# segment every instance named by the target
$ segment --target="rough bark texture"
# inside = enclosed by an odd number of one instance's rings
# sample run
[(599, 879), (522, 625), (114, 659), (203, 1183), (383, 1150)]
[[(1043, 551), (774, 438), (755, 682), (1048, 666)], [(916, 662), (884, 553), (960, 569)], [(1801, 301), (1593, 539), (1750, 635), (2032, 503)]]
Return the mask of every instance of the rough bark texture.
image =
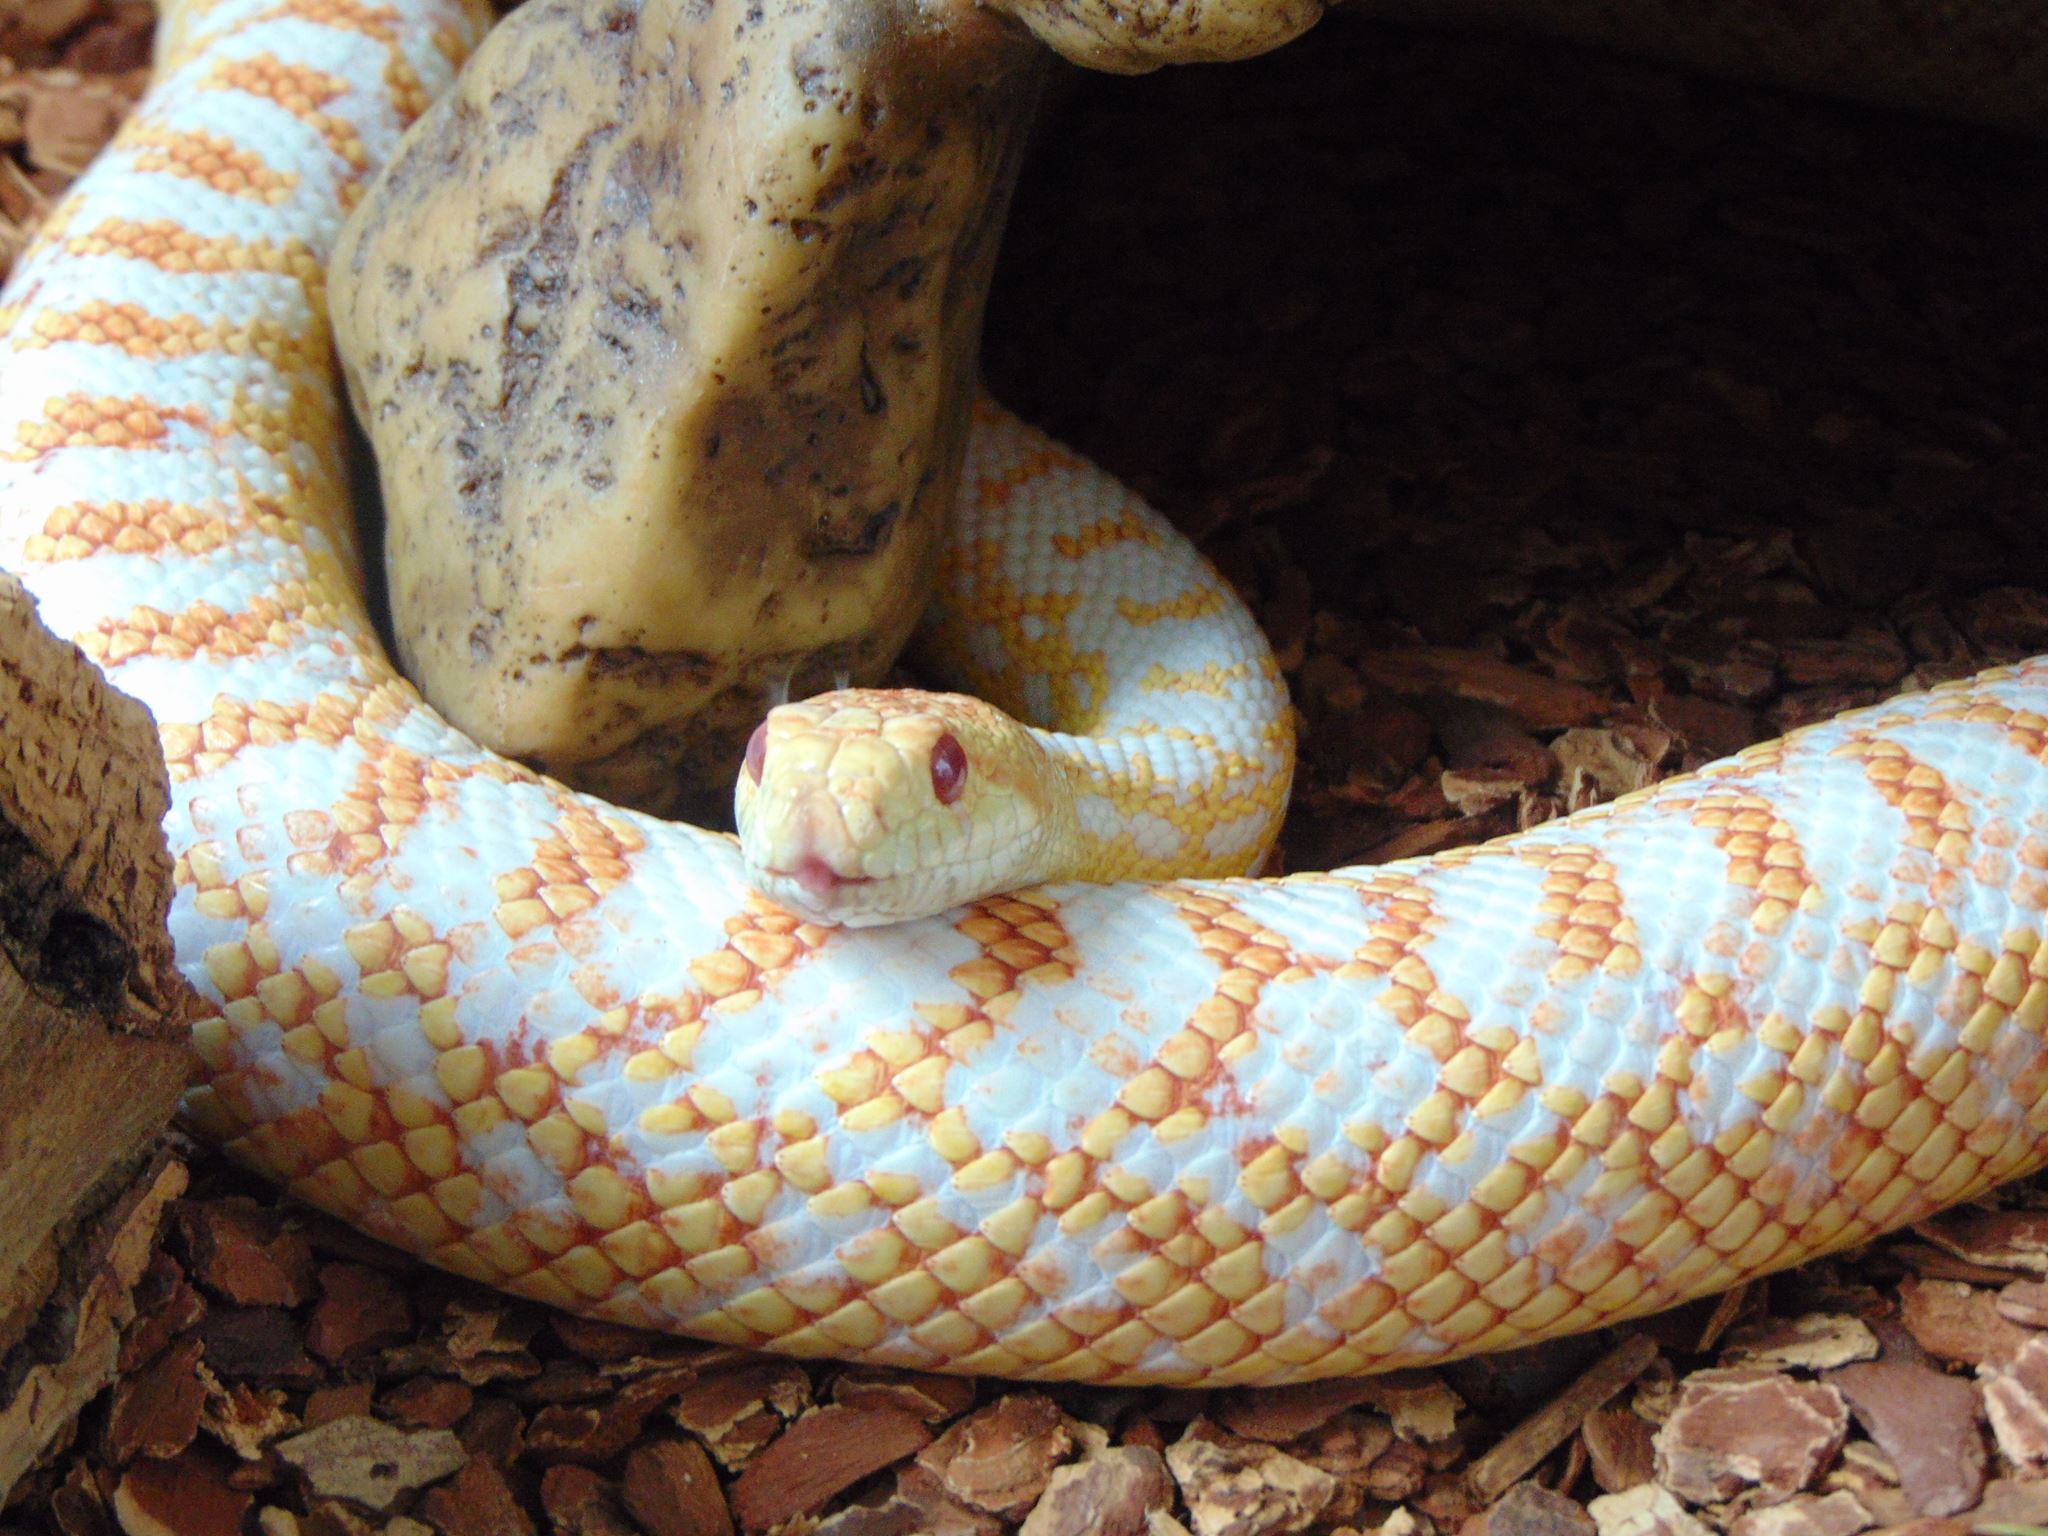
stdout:
[(31, 599), (11, 577), (0, 576), (0, 936), (0, 1188), (0, 1275), (12, 1274), (76, 1200), (114, 1166), (130, 1158), (164, 1125), (186, 1076), (183, 1029), (189, 995), (174, 967), (167, 920), (173, 871), (161, 828), (169, 793), (156, 733), (146, 708), (111, 687), (78, 651), (40, 625)]
[(0, 1323), (7, 1347), (0, 1351), (0, 1504), (40, 1457), (62, 1446), (82, 1410), (120, 1373), (123, 1336), (134, 1319), (165, 1211), (188, 1187), (186, 1166), (161, 1146), (138, 1167), (118, 1167), (74, 1206), (31, 1261), (0, 1286)]
[(928, 594), (938, 534), (958, 477), (984, 294), (1044, 55), (1020, 30), (970, 7), (733, 0), (534, 0), (501, 23), (445, 100), (424, 118), (351, 221), (333, 265), (333, 315), (354, 399), (376, 449), (387, 512), (386, 560), (399, 650), (409, 673), (441, 710), (476, 736), (587, 788), (669, 814), (726, 802), (747, 732), (778, 695), (878, 677), (903, 643)]
[(111, 1335), (78, 1358), (80, 1319), (106, 1310), (94, 1252), (113, 1241), (94, 1225), (122, 1202), (136, 1167), (171, 1113), (186, 1077), (185, 986), (174, 969), (166, 923), (173, 873), (161, 828), (169, 794), (155, 728), (145, 708), (113, 689), (75, 648), (49, 634), (19, 583), (0, 574), (0, 1490), (64, 1421), (54, 1409), (81, 1387), (80, 1405), (112, 1374)]

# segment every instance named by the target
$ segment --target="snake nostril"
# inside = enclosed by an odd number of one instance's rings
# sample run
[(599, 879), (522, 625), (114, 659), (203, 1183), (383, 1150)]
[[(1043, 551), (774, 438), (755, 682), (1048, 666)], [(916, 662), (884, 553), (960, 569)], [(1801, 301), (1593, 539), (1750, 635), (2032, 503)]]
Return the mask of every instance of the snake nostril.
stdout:
[(968, 769), (967, 757), (963, 747), (951, 732), (941, 734), (932, 749), (930, 767), (933, 789), (936, 797), (943, 806), (956, 803), (963, 791)]
[(764, 721), (755, 728), (748, 741), (744, 754), (743, 767), (748, 777), (758, 785), (762, 780), (767, 740), (767, 723)]

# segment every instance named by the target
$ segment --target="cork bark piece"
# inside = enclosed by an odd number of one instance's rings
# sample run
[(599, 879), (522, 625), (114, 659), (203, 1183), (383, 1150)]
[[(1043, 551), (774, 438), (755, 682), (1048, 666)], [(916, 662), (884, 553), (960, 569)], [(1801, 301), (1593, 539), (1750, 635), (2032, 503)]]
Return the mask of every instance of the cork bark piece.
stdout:
[(0, 1170), (0, 1296), (108, 1171), (130, 1164), (167, 1120), (187, 1075), (183, 1036), (188, 994), (174, 968), (166, 921), (173, 872), (161, 829), (169, 789), (153, 723), (143, 707), (111, 687), (76, 648), (55, 638), (38, 620), (33, 602), (14, 579), (0, 574)]
[(127, 1286), (89, 1251), (107, 1247), (106, 1213), (132, 1204), (132, 1181), (186, 1081), (185, 1020), (188, 995), (174, 968), (166, 922), (173, 874), (161, 828), (169, 790), (153, 724), (144, 708), (110, 686), (76, 648), (50, 634), (17, 581), (0, 574), (0, 1426), (0, 1491), (112, 1374), (113, 1324)]
[(147, 1156), (186, 1079), (185, 990), (174, 969), (165, 924), (173, 873), (161, 830), (169, 793), (154, 725), (143, 707), (113, 689), (78, 651), (46, 630), (20, 584), (0, 574), (0, 1497), (115, 1373), (118, 1342), (164, 1206), (183, 1186), (183, 1167)]

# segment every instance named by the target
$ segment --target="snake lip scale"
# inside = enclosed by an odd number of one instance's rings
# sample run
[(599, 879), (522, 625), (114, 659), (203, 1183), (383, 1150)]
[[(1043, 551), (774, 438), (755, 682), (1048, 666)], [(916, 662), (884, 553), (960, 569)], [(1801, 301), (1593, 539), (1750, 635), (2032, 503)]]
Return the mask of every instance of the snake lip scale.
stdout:
[(156, 713), (171, 778), (177, 956), (212, 1011), (195, 1026), (191, 1123), (297, 1194), (453, 1271), (601, 1317), (791, 1352), (1014, 1376), (1132, 1382), (1270, 1382), (1436, 1361), (1630, 1317), (1870, 1236), (2036, 1167), (2048, 1114), (2048, 662), (2032, 661), (1826, 723), (1617, 803), (1473, 851), (1318, 876), (1054, 886), (875, 931), (825, 928), (747, 892), (732, 841), (579, 797), (454, 733), (388, 665), (362, 607), (321, 281), (343, 211), (477, 36), (481, 18), (438, 0), (220, 0), (173, 12), (150, 96), (38, 237), (0, 301), (0, 560), (27, 580), (47, 618)]

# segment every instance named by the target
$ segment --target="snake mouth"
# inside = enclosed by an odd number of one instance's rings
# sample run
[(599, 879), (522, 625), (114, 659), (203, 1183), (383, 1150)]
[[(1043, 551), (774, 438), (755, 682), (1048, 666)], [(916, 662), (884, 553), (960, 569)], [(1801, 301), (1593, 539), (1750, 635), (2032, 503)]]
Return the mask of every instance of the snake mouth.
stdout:
[(871, 884), (874, 877), (862, 875), (847, 875), (835, 869), (828, 861), (816, 855), (807, 855), (797, 860), (794, 869), (770, 868), (763, 873), (793, 881), (815, 900), (828, 900), (843, 887)]
[(905, 920), (904, 914), (893, 909), (886, 896), (873, 901), (854, 898), (850, 891), (842, 892), (838, 900), (815, 901), (800, 888), (771, 879), (758, 886), (759, 893), (801, 921), (829, 928), (863, 929), (894, 924)]

